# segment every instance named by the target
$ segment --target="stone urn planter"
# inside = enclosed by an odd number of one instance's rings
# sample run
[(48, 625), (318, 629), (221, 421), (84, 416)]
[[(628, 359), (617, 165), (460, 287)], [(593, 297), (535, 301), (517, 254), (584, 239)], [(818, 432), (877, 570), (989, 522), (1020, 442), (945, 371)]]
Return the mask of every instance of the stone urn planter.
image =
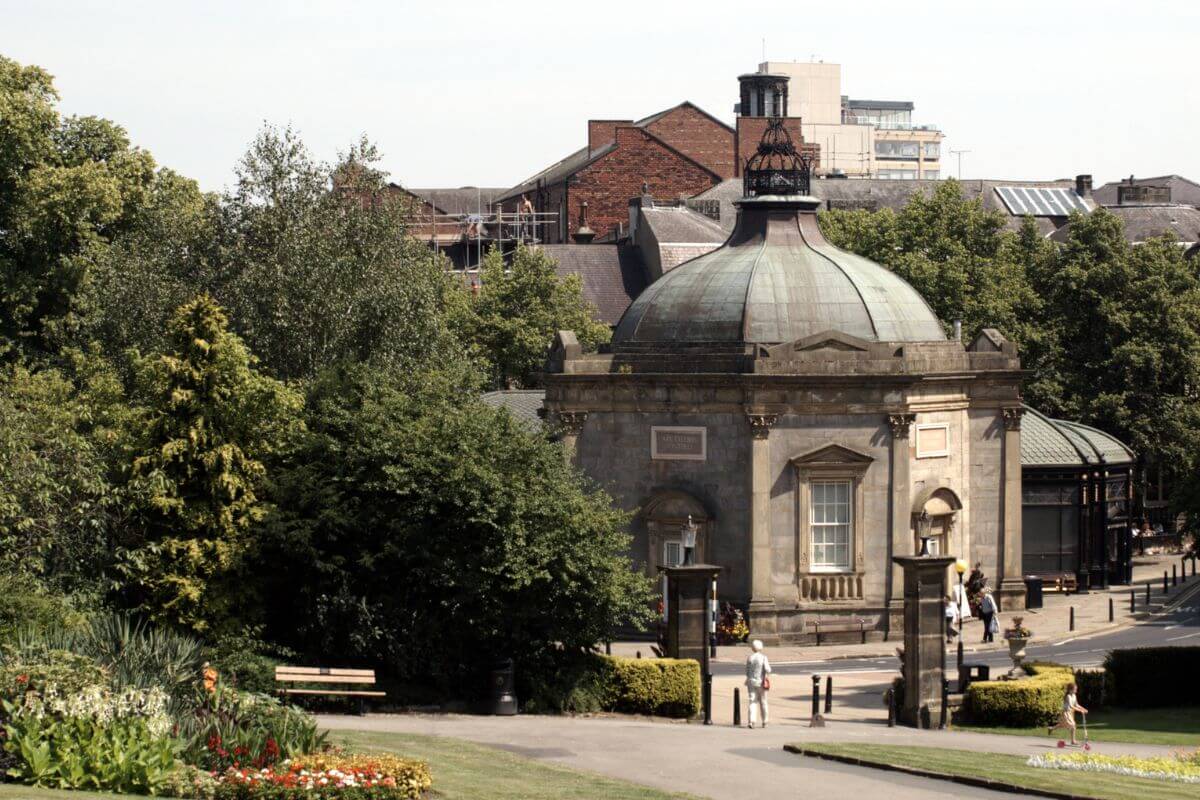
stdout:
[(1014, 617), (1012, 626), (1003, 633), (1009, 649), (1009, 655), (1013, 663), (1012, 669), (1005, 675), (1006, 679), (1014, 680), (1028, 677), (1029, 673), (1024, 670), (1022, 663), (1026, 655), (1025, 648), (1032, 635), (1031, 631), (1022, 625), (1023, 617)]

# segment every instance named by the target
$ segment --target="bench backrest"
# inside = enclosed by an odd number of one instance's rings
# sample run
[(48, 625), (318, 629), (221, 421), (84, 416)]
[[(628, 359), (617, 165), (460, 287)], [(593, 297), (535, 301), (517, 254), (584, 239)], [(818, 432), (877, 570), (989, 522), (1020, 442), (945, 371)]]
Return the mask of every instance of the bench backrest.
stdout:
[(376, 683), (374, 670), (304, 667), (282, 666), (277, 666), (275, 670), (275, 680), (279, 682), (305, 682), (339, 684), (372, 684)]

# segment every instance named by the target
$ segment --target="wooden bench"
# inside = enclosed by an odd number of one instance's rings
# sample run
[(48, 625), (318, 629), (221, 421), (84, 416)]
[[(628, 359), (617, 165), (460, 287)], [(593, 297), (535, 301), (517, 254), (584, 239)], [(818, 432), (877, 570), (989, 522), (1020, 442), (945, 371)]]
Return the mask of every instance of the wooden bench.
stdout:
[(1043, 581), (1043, 591), (1054, 590), (1054, 591), (1072, 593), (1077, 592), (1077, 578), (1075, 574), (1067, 572), (1059, 573), (1034, 573), (1030, 576), (1038, 578)]
[(828, 622), (818, 621), (812, 623), (815, 631), (817, 647), (821, 645), (821, 636), (830, 633), (860, 632), (862, 643), (866, 643), (867, 622), (862, 619), (856, 618), (852, 620)]
[(358, 699), (358, 713), (363, 715), (367, 698), (386, 698), (386, 692), (372, 689), (376, 681), (374, 670), (307, 667), (277, 666), (275, 670), (275, 680), (279, 683), (317, 683), (364, 687), (355, 689), (299, 688), (282, 686), (277, 690), (280, 695), (308, 695), (353, 697)]

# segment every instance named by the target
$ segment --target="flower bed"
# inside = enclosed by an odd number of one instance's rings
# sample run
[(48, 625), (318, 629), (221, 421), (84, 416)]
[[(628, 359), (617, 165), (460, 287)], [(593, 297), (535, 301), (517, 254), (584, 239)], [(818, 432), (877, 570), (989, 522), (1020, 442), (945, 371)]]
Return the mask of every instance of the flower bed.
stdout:
[(170, 788), (173, 795), (201, 800), (416, 800), (425, 796), (432, 784), (428, 767), (423, 762), (407, 760), (393, 755), (326, 755), (308, 756), (279, 763), (273, 767), (258, 769), (229, 769), (215, 776), (198, 770), (180, 776)]
[(1108, 773), (1160, 780), (1193, 784), (1200, 784), (1200, 750), (1193, 753), (1180, 753), (1171, 758), (1164, 757), (1144, 758), (1129, 756), (1111, 756), (1082, 753), (1056, 754), (1032, 756), (1027, 762), (1029, 766), (1050, 769)]

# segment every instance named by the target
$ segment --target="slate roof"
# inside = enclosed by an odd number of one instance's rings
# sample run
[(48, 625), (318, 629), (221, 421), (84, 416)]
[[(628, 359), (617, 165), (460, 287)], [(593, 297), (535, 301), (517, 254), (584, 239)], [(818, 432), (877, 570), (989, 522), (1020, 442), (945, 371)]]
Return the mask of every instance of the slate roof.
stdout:
[(425, 201), (442, 213), (453, 214), (474, 213), (478, 211), (487, 212), (494, 201), (505, 189), (492, 187), (488, 188), (467, 186), (456, 188), (421, 188), (399, 187)]
[(686, 207), (669, 207), (641, 208), (642, 219), (649, 226), (660, 245), (676, 243), (696, 244), (701, 243), (723, 243), (728, 236), (728, 232), (716, 220)]
[[(899, 210), (919, 191), (929, 195), (944, 181), (938, 180), (898, 180), (874, 178), (851, 178), (847, 179), (816, 179), (811, 182), (810, 194), (823, 201), (823, 209), (838, 208), (877, 210), (884, 208)], [(1022, 218), (1011, 215), (995, 189), (1001, 186), (1075, 188), (1074, 180), (1035, 181), (981, 180), (959, 180), (964, 197), (981, 198), (986, 209), (998, 211), (1008, 219), (1008, 227), (1015, 229), (1021, 224)], [(693, 200), (717, 200), (720, 205), (720, 223), (727, 230), (731, 230), (737, 215), (732, 202), (741, 198), (743, 193), (742, 178), (733, 178), (725, 181), (695, 196)], [(1063, 223), (1040, 217), (1034, 220), (1043, 235), (1050, 235)]]
[(1074, 422), (1053, 419), (1026, 405), (1026, 412), (1021, 424), (1021, 462), (1023, 467), (1081, 467), (1103, 463), (1112, 465), (1133, 463), (1136, 459), (1134, 452), (1114, 437), (1097, 429)]
[(626, 244), (585, 244), (539, 245), (540, 249), (555, 260), (557, 275), (579, 274), (582, 278), (584, 298), (597, 307), (599, 320), (609, 325), (615, 325), (632, 302), (646, 287), (644, 268), (635, 248)]
[(486, 404), (493, 407), (507, 409), (517, 420), (535, 428), (540, 428), (543, 422), (539, 412), (542, 408), (545, 396), (545, 390), (521, 389), (511, 389), (489, 392), (481, 396), (481, 400)]
[[(1133, 179), (1134, 185), (1167, 186), (1171, 189), (1171, 202), (1200, 207), (1200, 184), (1176, 174)], [(1115, 206), (1118, 201), (1118, 186), (1122, 184), (1128, 185), (1129, 180), (1106, 183), (1092, 192), (1093, 197), (1098, 204), (1108, 206)]]
[[(1110, 206), (1105, 209), (1122, 219), (1127, 240), (1134, 243), (1143, 242), (1166, 233), (1172, 234), (1179, 242), (1189, 245), (1200, 241), (1200, 211), (1189, 205), (1137, 205)], [(1051, 236), (1054, 241), (1064, 242), (1068, 239), (1070, 226), (1066, 225)]]
[[(502, 201), (517, 196), (535, 189), (539, 183), (546, 185), (555, 183), (565, 179), (606, 155), (616, 147), (615, 143), (609, 143), (592, 152), (585, 146), (526, 179), (515, 186), (503, 191), (496, 199)], [(730, 127), (687, 100), (679, 104), (633, 122), (632, 126), (644, 129), (671, 112), (685, 106), (694, 108), (727, 128)], [(685, 154), (679, 153), (683, 157), (695, 161)], [(663, 144), (673, 150), (677, 150), (664, 142)]]

